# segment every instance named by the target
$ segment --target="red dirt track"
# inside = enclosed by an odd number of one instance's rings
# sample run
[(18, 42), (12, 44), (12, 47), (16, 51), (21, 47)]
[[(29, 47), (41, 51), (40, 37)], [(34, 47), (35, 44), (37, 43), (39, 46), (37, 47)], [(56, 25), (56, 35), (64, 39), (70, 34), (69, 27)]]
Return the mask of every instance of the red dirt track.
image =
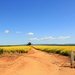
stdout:
[(40, 51), (37, 50), (33, 48), (31, 48), (31, 49), (28, 53), (24, 54), (14, 54), (10, 55), (10, 54), (1, 55), (0, 58), (0, 75), (75, 75), (75, 69), (73, 68), (68, 67), (70, 66), (70, 59), (68, 57), (56, 54), (51, 54), (50, 52), (50, 54)]

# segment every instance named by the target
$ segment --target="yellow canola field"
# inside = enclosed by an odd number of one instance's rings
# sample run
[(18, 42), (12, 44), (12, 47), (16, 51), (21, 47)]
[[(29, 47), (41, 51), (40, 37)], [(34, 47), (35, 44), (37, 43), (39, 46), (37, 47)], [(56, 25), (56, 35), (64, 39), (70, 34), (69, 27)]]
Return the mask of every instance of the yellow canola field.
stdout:
[(0, 47), (0, 54), (4, 53), (5, 52), (6, 52), (11, 53), (9, 52), (16, 53), (14, 52), (21, 53), (26, 53), (30, 50), (30, 46), (3, 46), (5, 47)]
[(75, 46), (34, 46), (36, 49), (47, 52), (50, 53), (48, 52), (60, 54), (68, 56), (70, 56), (72, 50), (75, 50)]

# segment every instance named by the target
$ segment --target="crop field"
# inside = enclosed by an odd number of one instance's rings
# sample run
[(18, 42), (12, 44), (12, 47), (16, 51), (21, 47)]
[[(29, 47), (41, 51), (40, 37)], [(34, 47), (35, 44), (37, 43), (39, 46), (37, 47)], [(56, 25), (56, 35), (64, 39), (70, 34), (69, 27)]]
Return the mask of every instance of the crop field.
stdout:
[(55, 53), (67, 56), (70, 56), (72, 50), (75, 50), (75, 46), (35, 46), (33, 47), (39, 50), (44, 51), (50, 53)]
[(0, 54), (7, 53), (26, 53), (30, 50), (30, 46), (3, 46), (5, 47), (0, 47)]

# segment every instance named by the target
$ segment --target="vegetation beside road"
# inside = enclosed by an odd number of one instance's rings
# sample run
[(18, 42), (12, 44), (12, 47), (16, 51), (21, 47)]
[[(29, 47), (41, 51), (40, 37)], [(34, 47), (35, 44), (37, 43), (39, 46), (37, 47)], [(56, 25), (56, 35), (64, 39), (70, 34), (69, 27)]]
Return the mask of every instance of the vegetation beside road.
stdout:
[(75, 50), (75, 46), (35, 46), (33, 47), (39, 50), (44, 51), (50, 53), (55, 53), (67, 56), (70, 56), (72, 50)]

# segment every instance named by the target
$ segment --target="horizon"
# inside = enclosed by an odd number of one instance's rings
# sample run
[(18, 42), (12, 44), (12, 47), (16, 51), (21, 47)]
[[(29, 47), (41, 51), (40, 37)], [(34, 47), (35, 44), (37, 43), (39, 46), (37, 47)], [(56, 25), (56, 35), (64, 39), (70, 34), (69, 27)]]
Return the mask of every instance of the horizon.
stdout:
[[(75, 43), (65, 43), (67, 44), (63, 43), (64, 44), (59, 43), (47, 44), (48, 43), (41, 44), (43, 43), (36, 44), (38, 43), (33, 44), (35, 43), (30, 43), (33, 45), (54, 45), (52, 46), (57, 45), (57, 46), (62, 45), (66, 45), (64, 46), (68, 45), (69, 47), (69, 45), (74, 46), (75, 44)], [(23, 46), (29, 44), (27, 43), (23, 44), (9, 44), (3, 45), (5, 44), (1, 45), (0, 46)]]
[(0, 45), (11, 45), (28, 44), (26, 43), (31, 42), (33, 44), (41, 44), (39, 43), (46, 44), (75, 44), (75, 34), (74, 36), (75, 28), (75, 0), (62, 0), (64, 1), (56, 0), (11, 0), (11, 1), (9, 0), (5, 1), (7, 0), (4, 0), (0, 1)]

